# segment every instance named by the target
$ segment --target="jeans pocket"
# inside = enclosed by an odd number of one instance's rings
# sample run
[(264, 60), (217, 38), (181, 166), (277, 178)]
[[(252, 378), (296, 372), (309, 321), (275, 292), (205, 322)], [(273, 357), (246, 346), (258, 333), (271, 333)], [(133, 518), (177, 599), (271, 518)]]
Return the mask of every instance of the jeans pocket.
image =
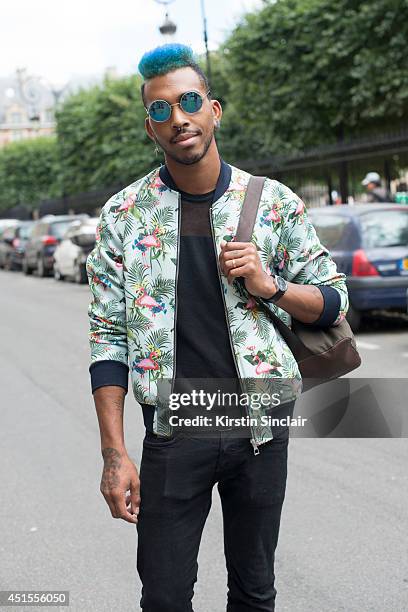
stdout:
[(157, 435), (147, 430), (144, 437), (143, 442), (143, 447), (154, 448), (166, 448), (172, 446), (183, 437), (183, 433), (179, 432), (170, 436)]

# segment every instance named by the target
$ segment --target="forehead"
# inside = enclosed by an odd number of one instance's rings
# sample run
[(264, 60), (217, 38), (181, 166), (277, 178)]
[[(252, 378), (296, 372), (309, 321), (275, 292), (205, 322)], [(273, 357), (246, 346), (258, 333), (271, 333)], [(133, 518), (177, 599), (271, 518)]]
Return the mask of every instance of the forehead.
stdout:
[(190, 67), (185, 67), (170, 72), (166, 74), (155, 77), (146, 82), (144, 90), (146, 105), (147, 106), (153, 101), (159, 99), (164, 99), (171, 103), (178, 102), (181, 95), (187, 91), (192, 90), (196, 90), (206, 94), (204, 85), (200, 79), (199, 75)]

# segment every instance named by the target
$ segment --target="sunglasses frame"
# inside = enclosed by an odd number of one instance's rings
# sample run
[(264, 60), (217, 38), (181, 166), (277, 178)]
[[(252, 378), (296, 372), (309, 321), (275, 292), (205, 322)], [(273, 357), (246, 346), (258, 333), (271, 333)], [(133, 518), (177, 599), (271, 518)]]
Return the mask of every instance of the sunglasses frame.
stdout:
[[(179, 97), (179, 102), (172, 104), (168, 103), (168, 101), (161, 99), (157, 99), (152, 102), (149, 107), (145, 107), (147, 114), (150, 119), (156, 123), (163, 123), (167, 121), (171, 118), (172, 112), (172, 107), (179, 105), (181, 106), (181, 101), (180, 103), (181, 98), (187, 94), (192, 93), (197, 93), (202, 99), (202, 104), (206, 98), (210, 93), (210, 88), (206, 93), (204, 97), (201, 92), (192, 89), (185, 92)], [(170, 114), (168, 118), (160, 121), (153, 118), (150, 114), (149, 110), (155, 102), (165, 102), (170, 108)], [(190, 113), (181, 107), (184, 112), (190, 115), (192, 115), (200, 111), (202, 106), (198, 110)]]

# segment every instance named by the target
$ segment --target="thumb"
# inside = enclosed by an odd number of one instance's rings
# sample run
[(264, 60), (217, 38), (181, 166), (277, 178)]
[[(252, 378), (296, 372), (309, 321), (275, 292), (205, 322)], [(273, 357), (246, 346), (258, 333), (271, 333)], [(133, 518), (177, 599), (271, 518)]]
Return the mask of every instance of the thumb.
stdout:
[(220, 245), (222, 249), (227, 245), (227, 241), (223, 240), (220, 242)]

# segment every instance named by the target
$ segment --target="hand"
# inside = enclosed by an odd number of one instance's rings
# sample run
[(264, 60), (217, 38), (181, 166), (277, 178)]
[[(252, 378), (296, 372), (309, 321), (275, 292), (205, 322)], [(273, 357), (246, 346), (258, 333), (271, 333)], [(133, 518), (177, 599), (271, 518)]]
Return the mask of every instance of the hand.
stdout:
[(229, 241), (231, 242), (221, 241), (221, 252), (219, 257), (220, 269), (227, 278), (229, 285), (236, 277), (243, 277), (247, 291), (252, 295), (269, 299), (278, 291), (272, 278), (263, 269), (256, 247), (253, 243)]
[(111, 511), (112, 517), (116, 518), (120, 518), (128, 522), (137, 523), (140, 504), (140, 482), (137, 468), (127, 455), (119, 452), (116, 448), (105, 448), (102, 452), (104, 463), (100, 489)]

